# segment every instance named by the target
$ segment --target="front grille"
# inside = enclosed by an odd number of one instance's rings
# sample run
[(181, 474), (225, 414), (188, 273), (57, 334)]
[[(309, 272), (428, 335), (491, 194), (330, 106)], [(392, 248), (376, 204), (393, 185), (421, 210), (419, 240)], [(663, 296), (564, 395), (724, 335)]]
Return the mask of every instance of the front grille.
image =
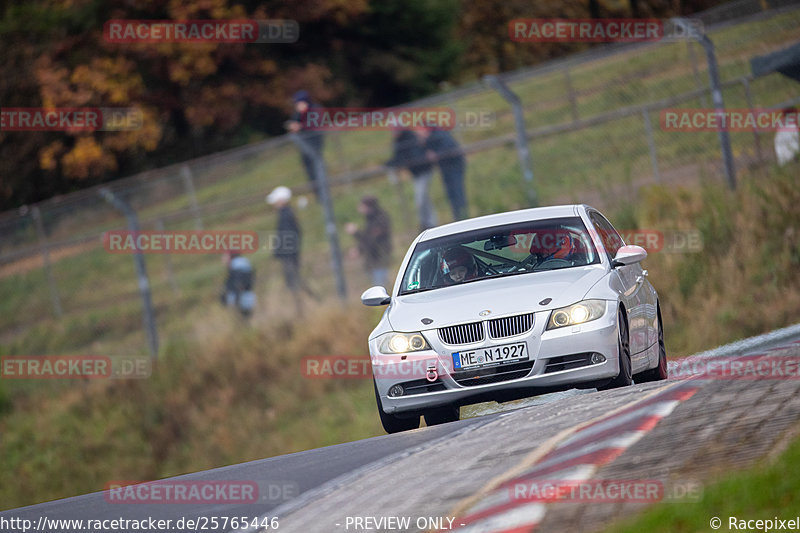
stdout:
[(454, 373), (453, 377), (456, 382), (464, 386), (474, 386), (507, 381), (526, 377), (529, 373), (534, 363), (532, 360), (526, 362), (509, 364), (486, 368), (477, 369), (464, 372)]
[(463, 324), (441, 328), (438, 329), (440, 339), (443, 343), (453, 345), (468, 344), (482, 341), (484, 337), (484, 330), (482, 321), (473, 323)]
[(488, 321), (488, 330), (490, 338), (499, 339), (519, 335), (528, 331), (532, 328), (534, 317), (533, 313), (526, 314), (494, 319)]

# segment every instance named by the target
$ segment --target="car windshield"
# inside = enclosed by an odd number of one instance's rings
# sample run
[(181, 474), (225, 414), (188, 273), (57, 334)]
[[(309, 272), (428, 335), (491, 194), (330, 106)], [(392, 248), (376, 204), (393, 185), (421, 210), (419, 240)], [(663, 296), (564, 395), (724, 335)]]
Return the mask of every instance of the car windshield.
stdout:
[(585, 226), (579, 217), (566, 217), (525, 222), (511, 225), (498, 226), (465, 232), (418, 243), (408, 263), (399, 293), (403, 295), (486, 279), (589, 265), (599, 263), (600, 259)]

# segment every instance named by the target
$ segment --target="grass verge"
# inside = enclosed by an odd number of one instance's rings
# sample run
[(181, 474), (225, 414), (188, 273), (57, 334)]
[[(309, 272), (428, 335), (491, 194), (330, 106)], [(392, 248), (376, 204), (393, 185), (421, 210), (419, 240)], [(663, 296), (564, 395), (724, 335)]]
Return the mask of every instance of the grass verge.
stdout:
[[(369, 380), (307, 380), (301, 373), (301, 358), (318, 355), (367, 355), (366, 339), (383, 310), (333, 300), (306, 306), (306, 317), (298, 321), (277, 277), (260, 287), (260, 295), (270, 294), (267, 311), (258, 312), (247, 326), (208, 296), (198, 296), (207, 283), (191, 279), (181, 290), (197, 298), (173, 302), (158, 365), (149, 379), (84, 383), (16, 382), (0, 380), (0, 507), (9, 508), (100, 490), (111, 480), (149, 480), (359, 439), (382, 434)], [(652, 253), (644, 263), (660, 295), (669, 355), (674, 358), (796, 322), (800, 305), (800, 188), (796, 187), (795, 166), (744, 177), (734, 193), (719, 183), (671, 189), (653, 185), (631, 193), (631, 203), (608, 214), (617, 226), (700, 231), (704, 248), (701, 252)], [(139, 327), (134, 314), (120, 318), (120, 330)], [(357, 290), (367, 282), (351, 272)], [(0, 346), (0, 353), (20, 353), (15, 350)], [(219, 266), (207, 265), (208, 272), (219, 272)], [(54, 332), (40, 331), (43, 340)], [(70, 329), (57, 333), (68, 339)], [(97, 349), (96, 353), (121, 353)]]
[[(741, 526), (740, 520), (794, 520), (797, 528), (797, 512), (800, 505), (800, 477), (795, 475), (800, 459), (800, 439), (796, 439), (772, 464), (762, 464), (740, 472), (733, 473), (718, 481), (705, 487), (700, 501), (695, 503), (666, 503), (655, 505), (631, 521), (613, 523), (606, 531), (618, 533), (634, 533), (644, 531), (655, 533), (664, 532), (677, 533), (701, 531), (712, 531), (711, 520), (715, 517), (721, 520), (719, 531), (729, 531), (748, 528)], [(736, 523), (736, 527), (731, 527), (731, 517)], [(771, 528), (778, 529), (779, 525), (775, 524)]]

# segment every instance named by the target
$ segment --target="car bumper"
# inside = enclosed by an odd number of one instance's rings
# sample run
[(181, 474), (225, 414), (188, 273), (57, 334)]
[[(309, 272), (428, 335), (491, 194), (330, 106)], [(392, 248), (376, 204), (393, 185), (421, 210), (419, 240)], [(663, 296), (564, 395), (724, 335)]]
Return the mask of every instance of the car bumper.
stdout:
[[(619, 373), (616, 302), (608, 301), (605, 314), (599, 319), (577, 326), (544, 331), (551, 311), (535, 312), (533, 328), (525, 334), (501, 339), (488, 339), (472, 345), (448, 346), (441, 342), (435, 329), (422, 332), (433, 349), (404, 356), (378, 354), (375, 338), (370, 343), (373, 373), (384, 411), (390, 414), (424, 410), (446, 405), (466, 405), (483, 401), (506, 401), (557, 390), (563, 390), (606, 381)], [(451, 353), (525, 341), (527, 346), (529, 371), (521, 363), (522, 371), (506, 373), (511, 379), (493, 375), (494, 369), (469, 373), (479, 375), (472, 384), (464, 372), (453, 372)], [(591, 359), (591, 354), (601, 354), (605, 361), (574, 368), (559, 369), (571, 366), (556, 364), (568, 356), (567, 360)], [(389, 396), (389, 389), (400, 384), (407, 392), (401, 396)], [(431, 382), (432, 372), (436, 368), (436, 379)]]

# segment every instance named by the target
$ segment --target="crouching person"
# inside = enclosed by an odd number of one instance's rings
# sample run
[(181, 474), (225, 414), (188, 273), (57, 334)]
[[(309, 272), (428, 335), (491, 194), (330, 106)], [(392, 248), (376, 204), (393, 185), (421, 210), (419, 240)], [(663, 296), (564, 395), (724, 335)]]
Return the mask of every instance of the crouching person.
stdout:
[(252, 313), (255, 306), (255, 294), (253, 290), (254, 271), (249, 260), (237, 251), (231, 251), (226, 253), (224, 258), (228, 271), (223, 294), (221, 299), (223, 304), (229, 307), (236, 307), (243, 317), (248, 318)]

